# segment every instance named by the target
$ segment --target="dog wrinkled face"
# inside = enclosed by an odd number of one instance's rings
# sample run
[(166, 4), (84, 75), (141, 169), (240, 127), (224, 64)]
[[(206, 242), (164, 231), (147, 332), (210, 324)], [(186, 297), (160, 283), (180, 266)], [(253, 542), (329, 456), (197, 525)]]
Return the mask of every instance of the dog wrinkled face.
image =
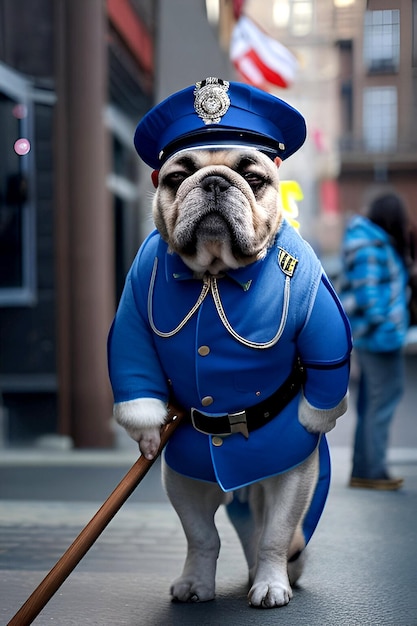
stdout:
[(196, 149), (184, 150), (172, 156), (161, 168), (158, 187), (154, 198), (153, 213), (155, 224), (163, 239), (168, 243), (170, 251), (178, 254), (187, 266), (200, 276), (207, 272), (215, 275), (227, 270), (247, 265), (263, 257), (272, 242), (282, 220), (277, 164), (265, 155), (254, 148), (241, 147), (222, 149)]

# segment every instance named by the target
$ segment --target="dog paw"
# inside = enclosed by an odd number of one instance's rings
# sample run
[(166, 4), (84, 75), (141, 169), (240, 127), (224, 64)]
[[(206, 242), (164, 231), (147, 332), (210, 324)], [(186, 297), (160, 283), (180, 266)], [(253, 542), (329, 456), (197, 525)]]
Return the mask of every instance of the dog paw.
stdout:
[(287, 605), (288, 604), (293, 594), (291, 587), (278, 583), (268, 583), (260, 582), (253, 585), (248, 594), (249, 605), (254, 607), (263, 608), (273, 608)]
[(157, 455), (159, 449), (160, 443), (160, 428), (150, 428), (137, 432), (133, 438), (138, 442), (140, 450), (142, 454), (146, 459), (151, 460)]
[(347, 397), (346, 395), (337, 406), (330, 409), (319, 409), (310, 404), (304, 396), (302, 396), (299, 406), (298, 418), (300, 422), (309, 433), (328, 433), (335, 427), (337, 418), (344, 414), (347, 409)]
[(171, 587), (171, 593), (173, 601), (180, 602), (206, 602), (214, 599), (215, 595), (215, 591), (214, 584), (212, 585), (200, 579), (195, 579), (191, 577), (181, 577), (174, 581)]
[(139, 445), (140, 451), (148, 460), (152, 460), (158, 453), (160, 442), (160, 430), (165, 421), (167, 411), (165, 403), (158, 399), (154, 398), (139, 398), (132, 400), (115, 404), (113, 413), (116, 420)]

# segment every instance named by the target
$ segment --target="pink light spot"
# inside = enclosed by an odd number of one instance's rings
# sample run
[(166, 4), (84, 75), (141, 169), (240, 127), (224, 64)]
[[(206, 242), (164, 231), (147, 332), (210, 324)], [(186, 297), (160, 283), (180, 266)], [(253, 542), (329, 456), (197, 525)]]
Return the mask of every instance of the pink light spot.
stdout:
[(12, 112), (13, 116), (18, 119), (22, 119), (26, 118), (27, 114), (27, 106), (24, 104), (17, 104), (13, 107)]
[(25, 138), (19, 138), (14, 144), (14, 149), (16, 153), (20, 156), (26, 155), (30, 151), (31, 147), (29, 140)]

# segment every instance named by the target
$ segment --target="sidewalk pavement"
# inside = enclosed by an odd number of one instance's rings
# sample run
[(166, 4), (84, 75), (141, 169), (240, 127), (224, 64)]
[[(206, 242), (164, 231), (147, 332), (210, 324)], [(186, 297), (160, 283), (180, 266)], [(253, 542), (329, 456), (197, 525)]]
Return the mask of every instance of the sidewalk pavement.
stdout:
[[(347, 488), (350, 449), (331, 444), (333, 476), (328, 502), (318, 528), (309, 545), (309, 559), (299, 585), (288, 607), (271, 610), (249, 609), (246, 599), (247, 572), (240, 545), (224, 511), (220, 509), (217, 519), (222, 545), (218, 568), (216, 600), (208, 603), (184, 605), (170, 602), (169, 591), (171, 581), (180, 574), (185, 553), (185, 541), (181, 527), (161, 488), (158, 462), (33, 623), (37, 625), (82, 626), (97, 624), (104, 626), (217, 626), (221, 624), (243, 626), (282, 624), (288, 626), (417, 626), (417, 453), (415, 449), (396, 448), (390, 452), (392, 474), (404, 476), (406, 485), (400, 492), (378, 492)], [(136, 459), (136, 447), (112, 452), (72, 451), (45, 454), (40, 451), (0, 451), (0, 624), (6, 624), (58, 560)]]

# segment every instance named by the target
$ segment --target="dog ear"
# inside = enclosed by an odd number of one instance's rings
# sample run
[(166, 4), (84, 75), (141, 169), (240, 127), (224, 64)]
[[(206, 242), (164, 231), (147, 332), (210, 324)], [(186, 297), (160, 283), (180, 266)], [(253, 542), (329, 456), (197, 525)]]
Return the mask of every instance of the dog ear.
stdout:
[(279, 157), (275, 157), (274, 160), (275, 166), (276, 164), (277, 168), (279, 168), (282, 162), (282, 159)]
[(159, 170), (154, 170), (151, 175), (152, 182), (156, 190), (157, 186), (158, 188), (159, 176)]

